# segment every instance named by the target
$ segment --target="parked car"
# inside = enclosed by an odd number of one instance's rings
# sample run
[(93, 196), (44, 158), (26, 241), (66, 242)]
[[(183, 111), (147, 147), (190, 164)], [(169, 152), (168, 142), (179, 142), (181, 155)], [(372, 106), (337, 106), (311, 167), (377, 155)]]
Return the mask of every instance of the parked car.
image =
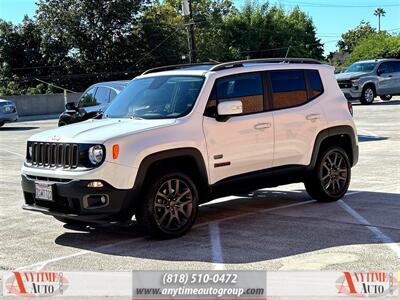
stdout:
[(376, 96), (380, 96), (381, 99), (386, 101), (391, 99), (393, 95), (400, 95), (400, 59), (379, 59), (375, 60), (361, 61), (353, 64), (342, 73), (336, 75), (336, 78), (340, 87), (345, 95), (347, 99), (359, 99), (362, 104), (372, 104)]
[(195, 222), (199, 205), (218, 197), (296, 182), (303, 182), (310, 196), (321, 202), (336, 201), (344, 196), (350, 183), (351, 169), (358, 161), (358, 144), (355, 125), (346, 100), (336, 83), (333, 67), (308, 59), (259, 59), (200, 66), (173, 66), (149, 70), (133, 80), (107, 109), (102, 118), (38, 133), (28, 140), (26, 159), (22, 168), (22, 187), (25, 199), (24, 209), (48, 214), (65, 223), (98, 221), (103, 222), (131, 220), (132, 216), (152, 235), (165, 238), (177, 237), (187, 232)]
[(62, 126), (87, 120), (97, 116), (106, 110), (109, 105), (118, 94), (125, 88), (129, 81), (115, 81), (111, 82), (105, 82), (97, 83), (89, 87), (81, 96), (77, 105), (74, 102), (66, 103), (66, 110), (60, 115), (59, 119), (58, 126)]
[(1, 100), (0, 98), (0, 127), (1, 127), (7, 122), (14, 122), (18, 119), (18, 115), (15, 103), (9, 100)]

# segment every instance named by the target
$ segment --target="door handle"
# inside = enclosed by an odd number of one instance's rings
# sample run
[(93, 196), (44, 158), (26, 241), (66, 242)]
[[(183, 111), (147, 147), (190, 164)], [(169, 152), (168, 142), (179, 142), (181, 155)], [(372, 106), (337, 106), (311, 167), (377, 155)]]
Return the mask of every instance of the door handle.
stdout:
[(271, 127), (271, 123), (259, 123), (255, 125), (254, 124), (254, 129), (259, 130), (261, 130), (266, 129)]
[(392, 78), (394, 76), (392, 75), (388, 75), (389, 78)]
[(308, 114), (306, 117), (306, 119), (310, 121), (314, 121), (318, 119), (320, 119), (320, 114), (319, 114), (311, 113), (313, 114)]

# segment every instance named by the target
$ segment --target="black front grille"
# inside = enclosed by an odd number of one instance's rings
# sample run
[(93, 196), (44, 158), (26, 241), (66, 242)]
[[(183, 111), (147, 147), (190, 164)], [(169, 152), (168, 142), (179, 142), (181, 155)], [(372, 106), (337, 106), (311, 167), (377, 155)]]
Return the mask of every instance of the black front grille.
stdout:
[(352, 84), (351, 81), (338, 81), (339, 87), (342, 88), (351, 88)]
[(60, 143), (52, 143), (32, 142), (32, 156), (31, 161), (33, 166), (43, 167), (68, 168), (73, 169), (78, 167), (79, 163), (79, 148), (78, 144)]

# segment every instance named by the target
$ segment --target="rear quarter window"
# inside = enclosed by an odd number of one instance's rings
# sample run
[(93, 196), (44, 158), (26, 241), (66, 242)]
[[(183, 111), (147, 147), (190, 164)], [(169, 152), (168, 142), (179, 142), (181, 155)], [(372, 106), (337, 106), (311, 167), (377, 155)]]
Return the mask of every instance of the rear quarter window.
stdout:
[(323, 93), (323, 86), (321, 78), (319, 72), (316, 70), (308, 70), (307, 72), (307, 76), (310, 84), (310, 88), (311, 92), (310, 99), (316, 98), (317, 97)]

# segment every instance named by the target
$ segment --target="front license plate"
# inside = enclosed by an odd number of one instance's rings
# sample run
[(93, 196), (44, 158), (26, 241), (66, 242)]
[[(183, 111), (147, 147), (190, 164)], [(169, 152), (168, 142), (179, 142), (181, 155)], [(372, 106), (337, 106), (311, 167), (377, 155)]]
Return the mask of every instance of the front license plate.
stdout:
[(36, 183), (35, 186), (35, 197), (38, 199), (44, 200), (53, 201), (53, 192), (52, 185), (44, 183)]

